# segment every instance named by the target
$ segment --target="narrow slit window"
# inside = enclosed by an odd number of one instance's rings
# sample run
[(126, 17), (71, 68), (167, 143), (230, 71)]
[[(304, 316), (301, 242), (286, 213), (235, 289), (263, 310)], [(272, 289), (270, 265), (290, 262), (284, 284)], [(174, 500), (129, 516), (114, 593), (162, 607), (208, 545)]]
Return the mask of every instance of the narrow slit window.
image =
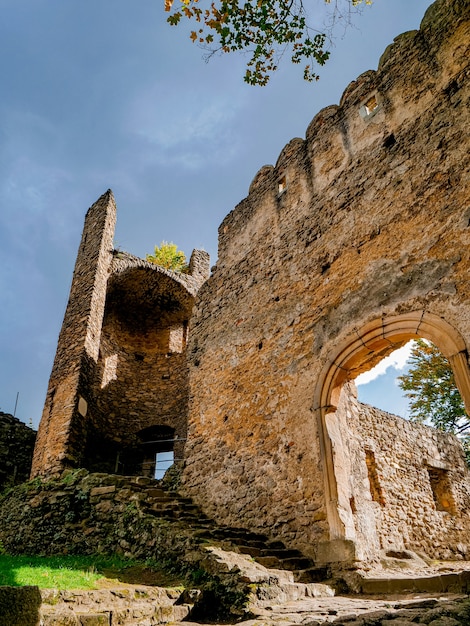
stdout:
[(455, 514), (455, 503), (451, 488), (451, 484), (447, 470), (433, 467), (428, 467), (427, 469), (431, 488), (435, 505), (437, 510)]
[(369, 449), (365, 449), (366, 460), (366, 464), (367, 468), (370, 487), (370, 491), (372, 500), (378, 503), (382, 506), (385, 506), (385, 499), (383, 493), (382, 487), (381, 487), (377, 470), (375, 455), (373, 451)]
[(377, 109), (378, 105), (377, 99), (375, 95), (373, 95), (373, 96), (369, 98), (367, 102), (365, 104), (366, 113), (369, 115), (375, 110)]
[(369, 117), (374, 114), (378, 110), (379, 104), (378, 100), (376, 95), (374, 94), (367, 99), (359, 109), (360, 114), (364, 119)]
[(278, 184), (278, 195), (280, 195), (284, 193), (286, 191), (287, 187), (287, 180), (285, 175), (279, 179)]

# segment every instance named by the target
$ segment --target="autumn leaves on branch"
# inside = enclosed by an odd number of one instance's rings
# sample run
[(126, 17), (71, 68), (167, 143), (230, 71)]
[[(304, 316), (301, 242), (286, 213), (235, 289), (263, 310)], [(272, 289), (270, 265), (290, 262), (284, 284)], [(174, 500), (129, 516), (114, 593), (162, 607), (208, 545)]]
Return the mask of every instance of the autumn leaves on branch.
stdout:
[[(266, 85), (283, 55), (288, 52), (293, 63), (297, 64), (304, 63), (303, 72), (304, 79), (308, 81), (318, 80), (319, 76), (314, 71), (315, 65), (323, 66), (329, 57), (329, 52), (326, 48), (326, 43), (332, 34), (319, 31), (311, 26), (302, 0), (252, 0), (242, 3), (237, 0), (223, 0), (205, 5), (205, 0), (178, 0), (178, 6), (174, 8), (174, 0), (165, 0), (165, 11), (172, 13), (167, 20), (170, 25), (178, 25), (184, 17), (193, 21), (197, 27), (190, 34), (191, 41), (200, 44), (207, 52), (207, 58), (216, 53), (247, 52), (249, 56), (244, 77), (245, 82), (252, 85)], [(372, 0), (336, 0), (332, 3), (326, 0), (325, 4), (332, 4), (332, 15), (349, 18), (351, 9), (363, 3), (370, 4)], [(341, 10), (341, 3), (346, 9), (346, 14)]]

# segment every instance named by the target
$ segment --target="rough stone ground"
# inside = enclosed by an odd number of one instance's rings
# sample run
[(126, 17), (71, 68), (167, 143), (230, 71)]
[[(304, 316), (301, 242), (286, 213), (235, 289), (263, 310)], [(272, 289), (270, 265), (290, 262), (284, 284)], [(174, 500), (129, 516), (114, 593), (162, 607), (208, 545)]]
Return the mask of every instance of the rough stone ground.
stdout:
[[(253, 608), (251, 619), (238, 622), (239, 626), (317, 626), (324, 624), (355, 626), (470, 626), (470, 600), (467, 595), (449, 594), (438, 596), (409, 594), (389, 597), (355, 596), (343, 596), (320, 598), (309, 598), (261, 608)], [(42, 610), (43, 616), (41, 626), (62, 626), (66, 624), (88, 625), (109, 624), (131, 624), (135, 626), (150, 626), (163, 623), (180, 624), (190, 626), (197, 623), (188, 621), (188, 605), (183, 603), (172, 607), (166, 601), (162, 607), (150, 609), (150, 604), (143, 599), (154, 601), (166, 594), (168, 590), (140, 587), (121, 586), (109, 591), (107, 600), (100, 592), (74, 592), (62, 597), (59, 603)], [(57, 592), (51, 592), (42, 595), (50, 600), (52, 596), (57, 599)]]
[(343, 624), (350, 626), (400, 626), (422, 624), (430, 624), (434, 626), (457, 626), (470, 624), (470, 603), (467, 596), (449, 594), (443, 597), (410, 595), (404, 596), (385, 597), (359, 596), (339, 596), (332, 598), (311, 599), (289, 603), (268, 609), (260, 610), (255, 619), (244, 622), (244, 626), (287, 626), (292, 625), (315, 626), (326, 623)]
[[(161, 562), (180, 562), (190, 570), (205, 574), (207, 581), (196, 592), (161, 589), (162, 581), (134, 579), (92, 592), (42, 592), (42, 626), (154, 626), (158, 624), (188, 624), (187, 620), (209, 623), (209, 612), (228, 617), (247, 626), (315, 626), (326, 623), (353, 626), (404, 626), (412, 624), (438, 626), (470, 626), (470, 583), (470, 562), (429, 561), (408, 550), (391, 553), (361, 571), (320, 568), (321, 577), (307, 579), (302, 575), (311, 570), (297, 571), (305, 559), (273, 558), (290, 552), (240, 529), (220, 528), (202, 515), (192, 502), (156, 485), (149, 479), (93, 474), (82, 470), (65, 475), (61, 481), (33, 482), (18, 487), (4, 496), (0, 510), (0, 539), (12, 553), (32, 552), (40, 545), (44, 553), (62, 554), (65, 546), (72, 554), (120, 554), (133, 559), (153, 558)], [(4, 619), (0, 605), (0, 626), (37, 626), (37, 621)], [(37, 614), (41, 601), (37, 588), (32, 589)], [(249, 612), (241, 613), (242, 601), (249, 595)], [(297, 569), (272, 569), (292, 562)], [(348, 587), (352, 595), (334, 595), (333, 585), (339, 594)]]
[[(470, 626), (470, 562), (452, 563), (434, 562), (418, 570), (419, 558), (406, 568), (401, 564), (391, 562), (388, 569), (351, 574), (351, 578), (358, 588), (362, 585), (377, 586), (384, 585), (388, 592), (372, 595), (363, 594), (335, 595), (332, 587), (327, 584), (312, 583), (308, 584), (295, 583), (291, 572), (268, 569), (242, 555), (213, 547), (209, 549), (218, 568), (237, 569), (241, 578), (251, 582), (253, 590), (246, 614), (236, 622), (242, 626), (319, 626), (326, 623), (341, 626)], [(201, 596), (201, 591), (162, 588), (154, 586), (134, 585), (117, 582), (113, 585), (97, 591), (63, 592), (52, 590), (41, 592), (43, 600), (41, 626), (100, 626), (152, 626), (162, 623), (186, 626), (210, 623), (199, 613), (197, 622), (192, 622), (195, 618), (192, 608)], [(402, 589), (421, 588), (433, 589), (433, 593), (397, 593)], [(451, 589), (467, 593), (443, 593)]]

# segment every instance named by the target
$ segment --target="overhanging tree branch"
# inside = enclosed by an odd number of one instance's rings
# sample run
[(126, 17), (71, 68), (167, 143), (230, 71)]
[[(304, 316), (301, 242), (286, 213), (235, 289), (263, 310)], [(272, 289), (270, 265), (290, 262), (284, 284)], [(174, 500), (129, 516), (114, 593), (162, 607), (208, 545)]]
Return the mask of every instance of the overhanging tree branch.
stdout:
[[(326, 47), (326, 43), (330, 34), (314, 27), (310, 24), (303, 0), (220, 0), (209, 4), (209, 0), (177, 0), (176, 8), (173, 0), (165, 0), (165, 10), (172, 13), (167, 20), (170, 25), (178, 25), (184, 17), (197, 23), (197, 28), (190, 33), (191, 40), (209, 50), (209, 57), (216, 53), (245, 52), (249, 55), (244, 81), (253, 85), (266, 85), (271, 75), (275, 71), (282, 56), (289, 50), (292, 62), (296, 64), (304, 62), (304, 79), (308, 81), (319, 80), (313, 67), (324, 65), (330, 54)], [(339, 5), (346, 5), (349, 16), (352, 9), (362, 4), (371, 4), (371, 0), (327, 0), (322, 1), (333, 6), (330, 14), (334, 17), (342, 13)]]

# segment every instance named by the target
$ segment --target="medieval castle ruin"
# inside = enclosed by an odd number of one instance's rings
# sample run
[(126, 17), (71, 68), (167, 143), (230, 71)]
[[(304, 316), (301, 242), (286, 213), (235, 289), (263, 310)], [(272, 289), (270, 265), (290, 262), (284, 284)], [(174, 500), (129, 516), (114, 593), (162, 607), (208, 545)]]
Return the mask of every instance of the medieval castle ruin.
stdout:
[(279, 538), (321, 563), (371, 559), (384, 552), (392, 554), (406, 549), (438, 558), (470, 559), (470, 479), (456, 438), (360, 404), (350, 381), (412, 338), (429, 338), (451, 362), (463, 400), (470, 411), (470, 325), (469, 84), (470, 28), (468, 0), (437, 0), (428, 10), (418, 31), (401, 34), (383, 54), (377, 71), (367, 71), (347, 87), (339, 104), (319, 111), (308, 128), (305, 139), (294, 139), (283, 149), (275, 166), (265, 166), (256, 174), (247, 196), (225, 219), (219, 228), (219, 258), (210, 275), (208, 254), (194, 250), (188, 274), (176, 274), (112, 248), (116, 209), (111, 191), (103, 195), (88, 212), (35, 449), (32, 475), (58, 475), (66, 467), (82, 467), (99, 472), (152, 475), (157, 454), (170, 451), (183, 460), (182, 488), (213, 519)]

